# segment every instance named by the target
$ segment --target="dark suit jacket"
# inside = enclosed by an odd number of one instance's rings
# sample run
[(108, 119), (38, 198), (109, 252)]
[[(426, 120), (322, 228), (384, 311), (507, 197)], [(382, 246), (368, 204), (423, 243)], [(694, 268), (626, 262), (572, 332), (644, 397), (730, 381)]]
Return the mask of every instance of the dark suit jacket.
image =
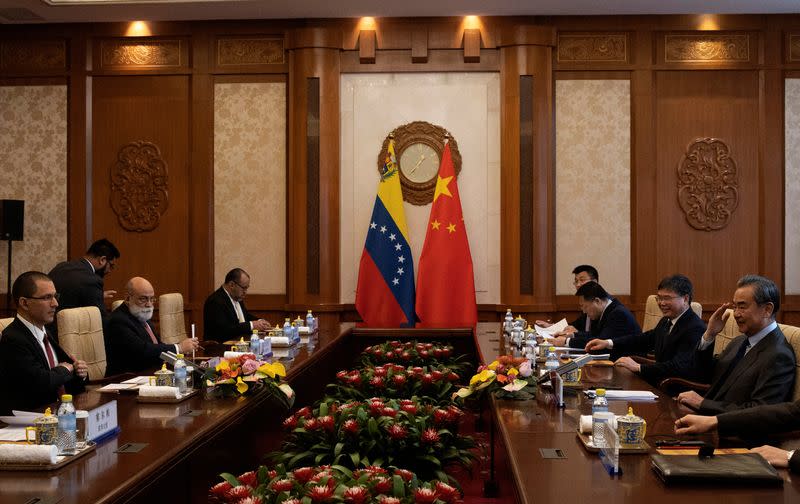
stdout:
[[(576, 319), (569, 324), (574, 327), (579, 331), (585, 331), (587, 316), (585, 313), (581, 313)], [(590, 327), (591, 329), (591, 324)]]
[(112, 312), (108, 325), (108, 328), (104, 334), (107, 356), (107, 366), (106, 375), (109, 376), (125, 372), (137, 372), (156, 367), (161, 363), (160, 354), (166, 351), (175, 352), (175, 345), (161, 343), (159, 338), (149, 321), (147, 323), (157, 338), (158, 344), (152, 342), (142, 322), (132, 315), (127, 304), (124, 303)]
[(766, 404), (774, 404), (786, 401), (790, 398), (795, 378), (795, 356), (792, 348), (778, 327), (748, 351), (726, 378), (723, 376), (737, 353), (741, 345), (745, 343), (746, 336), (742, 335), (731, 341), (717, 359), (713, 354), (713, 344), (703, 351), (695, 350), (693, 357), (693, 365), (695, 369), (711, 369), (711, 386), (700, 406), (699, 412), (703, 414), (716, 414)]
[(221, 286), (207, 298), (204, 304), (203, 312), (204, 328), (204, 338), (209, 339), (227, 340), (250, 334), (252, 330), (249, 321), (258, 319), (248, 312), (243, 302), (239, 302), (246, 322), (240, 323), (230, 299), (227, 294)]
[[(55, 266), (48, 275), (53, 281), (56, 289), (60, 294), (58, 310), (88, 306), (97, 306), (100, 312), (105, 331), (109, 316), (103, 297), (104, 285), (104, 279), (95, 273), (90, 264), (82, 258), (77, 260), (62, 262)], [(58, 339), (56, 322), (48, 325), (48, 330)]]
[(645, 355), (650, 352), (654, 352), (656, 363), (651, 365), (642, 365), (640, 375), (653, 385), (668, 377), (677, 376), (689, 379), (696, 378), (689, 372), (692, 355), (706, 328), (705, 323), (697, 316), (693, 310), (688, 309), (677, 321), (671, 332), (668, 331), (670, 319), (666, 316), (662, 318), (654, 329), (645, 332), (640, 335), (630, 335), (612, 338), (613, 344), (612, 359), (627, 355)]
[[(48, 360), (32, 332), (16, 317), (13, 322), (3, 331), (0, 340), (0, 411), (9, 415), (12, 409), (35, 410), (58, 400), (58, 391), (60, 386), (65, 386), (67, 392), (78, 393), (84, 389), (84, 380), (79, 378), (62, 366), (57, 366), (50, 370)], [(57, 362), (74, 362), (64, 350), (48, 335)]]
[(605, 310), (599, 320), (593, 320), (591, 326), (590, 332), (580, 331), (576, 332), (571, 338), (568, 345), (573, 348), (584, 348), (587, 342), (592, 339), (609, 339), (626, 335), (641, 335), (641, 329), (630, 311), (616, 299), (613, 299), (611, 303)]

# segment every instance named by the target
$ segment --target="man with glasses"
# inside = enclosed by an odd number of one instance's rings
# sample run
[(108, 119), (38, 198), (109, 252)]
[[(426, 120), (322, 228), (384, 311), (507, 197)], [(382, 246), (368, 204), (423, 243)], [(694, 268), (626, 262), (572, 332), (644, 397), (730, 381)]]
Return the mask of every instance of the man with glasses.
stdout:
[[(63, 309), (87, 306), (96, 306), (100, 311), (104, 325), (108, 322), (109, 313), (105, 305), (105, 299), (112, 299), (116, 294), (115, 290), (104, 291), (104, 278), (109, 272), (113, 271), (120, 256), (119, 250), (108, 239), (100, 239), (93, 243), (82, 258), (76, 260), (61, 262), (52, 269), (49, 274), (61, 296), (59, 310)], [(57, 329), (51, 328), (54, 333)]]
[[(712, 386), (703, 397), (694, 391), (682, 392), (676, 399), (681, 404), (706, 415), (710, 415), (762, 405), (784, 402), (790, 398), (795, 379), (795, 356), (792, 348), (777, 325), (775, 317), (780, 307), (780, 295), (776, 284), (765, 277), (754, 275), (746, 275), (739, 280), (732, 303), (728, 302), (719, 307), (709, 319), (708, 326), (693, 354), (692, 368), (705, 372)], [(715, 336), (722, 331), (729, 315), (725, 313), (728, 308), (733, 308), (733, 316), (742, 334), (731, 341), (717, 358), (713, 354)]]
[(106, 375), (109, 376), (125, 372), (138, 372), (158, 366), (161, 362), (159, 357), (162, 352), (171, 352), (189, 354), (199, 345), (195, 338), (186, 338), (178, 344), (163, 344), (150, 323), (154, 310), (154, 305), (157, 299), (154, 294), (154, 288), (149, 281), (141, 277), (133, 277), (126, 285), (126, 296), (123, 304), (113, 311), (107, 329), (104, 334), (107, 354), (107, 366)]
[[(596, 268), (590, 265), (583, 265), (575, 266), (572, 272), (573, 276), (573, 284), (576, 290), (588, 282), (599, 282), (599, 274)], [(560, 336), (566, 336), (581, 331), (588, 333), (591, 329), (591, 319), (585, 313), (581, 312), (577, 318), (568, 325)], [(552, 325), (550, 321), (536, 320), (535, 324), (544, 327), (548, 327)]]
[(248, 335), (255, 329), (262, 331), (269, 330), (270, 326), (266, 320), (259, 319), (248, 312), (243, 302), (250, 285), (250, 277), (242, 268), (234, 268), (226, 274), (223, 285), (206, 299), (203, 310), (204, 332), (206, 338), (223, 340)]
[[(691, 308), (693, 289), (691, 281), (684, 275), (677, 274), (665, 278), (658, 284), (656, 297), (663, 316), (655, 327), (639, 336), (629, 335), (621, 335), (607, 339), (591, 339), (586, 346), (586, 351), (600, 351), (610, 349), (613, 358), (619, 357), (614, 364), (637, 373), (650, 383), (656, 385), (665, 378), (673, 376), (680, 376), (688, 379), (693, 378), (688, 371), (691, 356), (706, 328), (705, 324)], [(628, 355), (644, 355), (654, 352), (656, 362), (652, 364), (639, 364)]]
[(13, 322), (3, 330), (0, 340), (0, 411), (8, 415), (12, 409), (25, 410), (35, 410), (58, 400), (60, 393), (77, 393), (83, 390), (88, 373), (88, 367), (84, 361), (72, 359), (46, 331), (45, 326), (53, 321), (59, 297), (51, 279), (42, 272), (30, 271), (20, 275), (13, 284), (11, 295), (17, 307), (17, 313)]

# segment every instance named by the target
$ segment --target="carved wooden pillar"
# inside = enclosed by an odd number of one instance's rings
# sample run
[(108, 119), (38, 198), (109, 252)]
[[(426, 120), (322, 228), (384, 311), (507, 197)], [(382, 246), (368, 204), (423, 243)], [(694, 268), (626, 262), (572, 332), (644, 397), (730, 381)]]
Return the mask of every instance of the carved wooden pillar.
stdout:
[(511, 307), (523, 305), (527, 311), (549, 311), (554, 309), (554, 195), (554, 119), (552, 61), (552, 51), (555, 44), (555, 31), (553, 27), (513, 26), (505, 29), (500, 36), (501, 112), (503, 131), (501, 138), (502, 177), (501, 202), (501, 281), (502, 303)]
[(339, 183), (340, 66), (339, 53), (342, 46), (341, 31), (322, 28), (302, 28), (289, 33), (289, 119), (289, 172), (288, 177), (287, 296), (291, 311), (293, 305), (300, 307), (311, 305), (324, 309), (325, 304), (339, 304)]

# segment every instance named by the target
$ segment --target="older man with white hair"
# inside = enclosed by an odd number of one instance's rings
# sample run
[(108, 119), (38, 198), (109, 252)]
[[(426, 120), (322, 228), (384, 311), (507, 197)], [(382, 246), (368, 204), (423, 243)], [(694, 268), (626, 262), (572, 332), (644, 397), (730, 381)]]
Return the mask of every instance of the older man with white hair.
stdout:
[(186, 338), (178, 344), (163, 344), (150, 323), (153, 313), (156, 299), (153, 286), (149, 281), (141, 277), (133, 277), (127, 284), (125, 301), (112, 313), (105, 336), (107, 356), (107, 376), (125, 372), (137, 372), (158, 366), (160, 354), (165, 351), (188, 354), (199, 345), (195, 338)]

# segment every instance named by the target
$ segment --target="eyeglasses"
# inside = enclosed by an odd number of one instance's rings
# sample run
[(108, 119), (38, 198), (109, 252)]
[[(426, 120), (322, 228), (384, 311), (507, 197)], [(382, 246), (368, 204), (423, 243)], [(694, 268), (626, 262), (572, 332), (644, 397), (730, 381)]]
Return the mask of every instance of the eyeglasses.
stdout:
[(656, 298), (657, 302), (669, 302), (675, 299), (682, 297), (683, 296), (661, 296), (657, 295)]
[(139, 304), (145, 304), (150, 303), (155, 304), (157, 297), (155, 296), (138, 296), (134, 298), (138, 305)]
[(54, 294), (49, 294), (42, 296), (34, 297), (36, 296), (22, 296), (27, 299), (38, 300), (43, 300), (49, 302), (50, 302), (54, 300), (58, 301), (60, 297), (60, 293), (52, 293)]
[(249, 287), (249, 284), (247, 287), (243, 286), (237, 282), (235, 280), (234, 282), (235, 284), (244, 291), (248, 291)]

